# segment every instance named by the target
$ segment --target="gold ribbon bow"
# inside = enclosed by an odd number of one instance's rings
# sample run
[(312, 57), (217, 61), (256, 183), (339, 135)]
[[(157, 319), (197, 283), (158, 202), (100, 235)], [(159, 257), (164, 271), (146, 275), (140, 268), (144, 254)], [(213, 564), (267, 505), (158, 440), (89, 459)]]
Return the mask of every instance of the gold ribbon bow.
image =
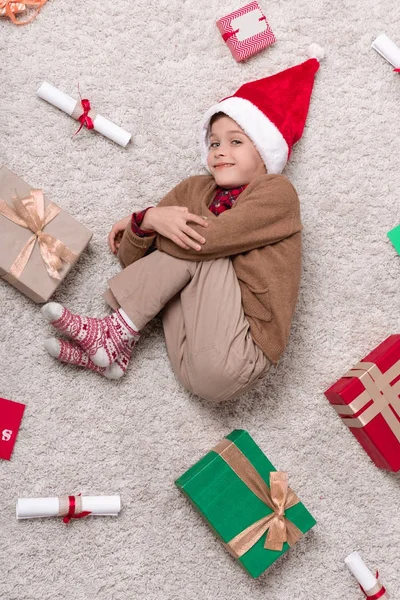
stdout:
[[(362, 428), (370, 422), (380, 413), (384, 419), (399, 442), (400, 442), (400, 400), (399, 396), (400, 392), (400, 380), (391, 385), (391, 382), (395, 380), (400, 374), (400, 361), (398, 361), (383, 374), (377, 365), (371, 362), (359, 362), (342, 377), (351, 378), (358, 378), (362, 383), (365, 389), (360, 395), (347, 405), (333, 405), (335, 409), (340, 416), (345, 415), (341, 418), (349, 428)], [(358, 414), (362, 409), (363, 411), (358, 417), (348, 416)]]
[(30, 230), (34, 233), (28, 240), (16, 258), (4, 279), (12, 283), (13, 279), (19, 279), (33, 251), (36, 241), (38, 241), (40, 252), (45, 264), (46, 269), (50, 277), (60, 280), (62, 276), (58, 273), (63, 261), (71, 265), (77, 260), (78, 256), (59, 240), (51, 235), (43, 232), (44, 227), (58, 215), (61, 209), (50, 201), (45, 211), (44, 206), (43, 190), (31, 190), (30, 195), (24, 198), (13, 197), (13, 202), (15, 210), (4, 201), (0, 199), (0, 214), (19, 226)]
[(273, 512), (254, 523), (236, 536), (225, 545), (235, 558), (239, 558), (255, 545), (265, 532), (268, 531), (264, 547), (269, 550), (282, 551), (283, 544), (287, 542), (291, 547), (304, 535), (285, 515), (284, 511), (300, 502), (295, 493), (288, 486), (288, 475), (284, 472), (270, 472), (270, 489), (247, 458), (233, 442), (225, 438), (213, 449), (221, 456), (238, 476), (256, 496), (270, 508)]
[[(9, 17), (14, 24), (19, 25), (24, 25), (29, 23), (34, 20), (37, 16), (41, 8), (48, 0), (26, 0), (22, 3), (11, 0), (0, 0), (0, 16), (5, 16)], [(36, 8), (35, 12), (31, 17), (23, 21), (15, 19), (15, 15), (25, 11), (27, 7), (32, 7)]]

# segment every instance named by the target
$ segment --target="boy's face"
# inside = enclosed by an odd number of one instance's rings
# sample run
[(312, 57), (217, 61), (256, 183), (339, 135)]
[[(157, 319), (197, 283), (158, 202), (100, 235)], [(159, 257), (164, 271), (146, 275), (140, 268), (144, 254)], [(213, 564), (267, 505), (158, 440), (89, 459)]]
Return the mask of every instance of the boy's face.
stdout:
[(253, 143), (238, 124), (228, 116), (224, 116), (217, 119), (212, 125), (209, 138), (209, 150), (207, 160), (208, 167), (218, 186), (225, 188), (233, 188), (248, 184), (255, 178), (263, 174), (267, 173), (266, 167)]

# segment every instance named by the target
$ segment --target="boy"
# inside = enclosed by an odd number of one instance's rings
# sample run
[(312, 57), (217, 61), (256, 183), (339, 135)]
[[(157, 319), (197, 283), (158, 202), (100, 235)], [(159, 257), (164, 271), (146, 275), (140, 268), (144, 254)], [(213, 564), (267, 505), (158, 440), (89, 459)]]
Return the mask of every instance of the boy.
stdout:
[(224, 99), (205, 113), (202, 135), (202, 157), (210, 174), (190, 177), (175, 187), (158, 205), (127, 217), (115, 224), (109, 236), (110, 250), (117, 252), (125, 269), (110, 281), (106, 299), (116, 312), (102, 319), (82, 317), (55, 303), (49, 303), (42, 308), (43, 315), (54, 327), (73, 341), (52, 338), (44, 343), (50, 354), (62, 361), (88, 368), (111, 379), (117, 379), (124, 374), (141, 329), (161, 311), (168, 354), (175, 374), (186, 389), (206, 399), (220, 401), (232, 399), (252, 388), (279, 359), (286, 345), (299, 288), (301, 265), (301, 226), (299, 201), (293, 186), (280, 173), (285, 165), (293, 144), (302, 136), (315, 74), (320, 65), (315, 57), (302, 64), (270, 77), (243, 85), (233, 96)]

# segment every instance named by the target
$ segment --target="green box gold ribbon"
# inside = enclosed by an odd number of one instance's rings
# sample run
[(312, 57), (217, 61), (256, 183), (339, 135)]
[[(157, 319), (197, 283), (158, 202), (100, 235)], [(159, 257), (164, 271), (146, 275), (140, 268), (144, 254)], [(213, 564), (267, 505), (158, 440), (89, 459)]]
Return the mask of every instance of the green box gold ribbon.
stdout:
[(222, 540), (225, 546), (253, 577), (257, 577), (303, 536), (303, 534), (317, 523), (288, 485), (288, 474), (283, 472), (278, 473), (248, 433), (242, 430), (235, 430), (225, 438), (197, 463), (176, 481), (176, 485), (187, 495)]

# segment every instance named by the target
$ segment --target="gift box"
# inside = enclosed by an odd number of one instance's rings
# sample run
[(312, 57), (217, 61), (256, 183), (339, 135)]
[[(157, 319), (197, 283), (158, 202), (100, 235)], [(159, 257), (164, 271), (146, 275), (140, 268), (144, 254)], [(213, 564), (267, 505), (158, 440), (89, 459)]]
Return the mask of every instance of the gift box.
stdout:
[(56, 290), (88, 244), (92, 236), (91, 232), (72, 217), (46, 198), (41, 190), (33, 189), (19, 177), (3, 166), (0, 170), (0, 276), (36, 303), (46, 302)]
[[(48, 0), (26, 0), (22, 3), (11, 0), (0, 0), (0, 17), (6, 17), (10, 18), (13, 23), (17, 25), (24, 25), (29, 23), (35, 19), (39, 12), (41, 8)], [(34, 9), (30, 16), (24, 19), (17, 19), (15, 15), (19, 15), (20, 13), (24, 13), (29, 9)]]
[(242, 61), (259, 52), (263, 49), (273, 44), (276, 39), (257, 1), (254, 1), (218, 20), (216, 24), (223, 38), (236, 61)]
[(287, 474), (277, 471), (248, 433), (243, 430), (234, 430), (175, 482), (177, 486), (191, 501), (221, 539), (227, 549), (242, 565), (252, 577), (257, 578), (308, 531), (316, 524), (315, 520), (289, 487)]
[(400, 335), (392, 335), (385, 340), (334, 384), (324, 394), (376, 465), (380, 468), (395, 472), (400, 471)]
[(0, 459), (10, 460), (17, 437), (25, 408), (23, 404), (0, 397)]
[(387, 235), (389, 238), (398, 254), (400, 255), (400, 225), (398, 225), (398, 226), (388, 232)]

